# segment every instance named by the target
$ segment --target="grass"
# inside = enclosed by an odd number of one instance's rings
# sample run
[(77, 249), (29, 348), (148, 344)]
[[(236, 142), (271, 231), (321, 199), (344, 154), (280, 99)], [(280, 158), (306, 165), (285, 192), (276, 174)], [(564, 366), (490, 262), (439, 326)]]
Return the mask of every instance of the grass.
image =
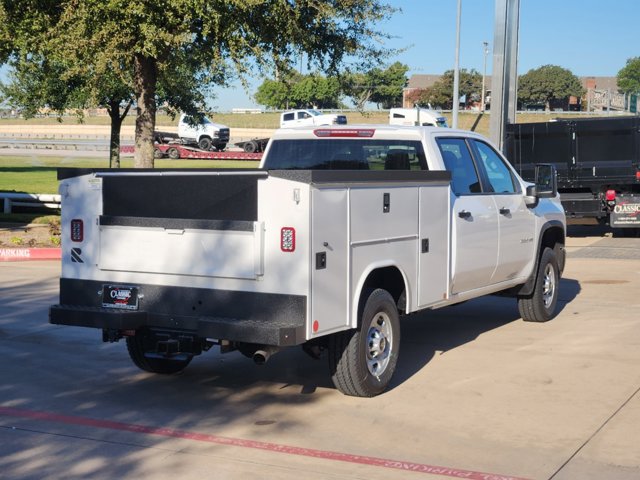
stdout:
[[(0, 191), (45, 194), (54, 194), (58, 192), (57, 167), (102, 168), (107, 167), (108, 163), (107, 159), (77, 157), (77, 158), (46, 156), (0, 156)], [(161, 168), (257, 168), (258, 162), (253, 161), (214, 160), (175, 160), (164, 159), (155, 161), (155, 167)], [(126, 158), (121, 161), (122, 168), (133, 168), (133, 159)]]

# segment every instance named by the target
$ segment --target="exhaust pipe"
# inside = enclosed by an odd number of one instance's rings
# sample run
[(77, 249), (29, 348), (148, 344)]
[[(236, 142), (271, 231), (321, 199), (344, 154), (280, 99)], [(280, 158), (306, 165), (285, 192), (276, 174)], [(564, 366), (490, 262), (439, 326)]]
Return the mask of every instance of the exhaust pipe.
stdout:
[(253, 361), (258, 365), (264, 365), (269, 359), (272, 355), (280, 351), (280, 348), (273, 346), (262, 346), (257, 349), (254, 353), (252, 357)]

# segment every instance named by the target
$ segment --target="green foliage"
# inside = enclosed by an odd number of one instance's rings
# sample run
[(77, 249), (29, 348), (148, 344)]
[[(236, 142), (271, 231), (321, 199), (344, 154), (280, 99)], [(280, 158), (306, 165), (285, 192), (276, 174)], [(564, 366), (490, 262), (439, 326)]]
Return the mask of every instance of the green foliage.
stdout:
[(634, 57), (627, 60), (626, 65), (617, 73), (617, 81), (618, 87), (623, 93), (632, 94), (640, 93), (640, 57)]
[[(454, 70), (449, 70), (443, 73), (443, 76), (430, 87), (416, 91), (409, 95), (409, 100), (413, 103), (423, 106), (430, 105), (434, 108), (451, 109), (453, 105), (453, 94)], [(460, 97), (465, 96), (465, 104), (480, 100), (482, 87), (482, 75), (474, 69), (469, 70), (465, 69), (459, 69), (459, 93)]]
[(525, 74), (520, 76), (518, 82), (518, 101), (525, 104), (538, 103), (544, 104), (548, 110), (552, 102), (567, 102), (570, 96), (575, 96), (579, 98), (584, 95), (584, 90), (580, 81), (570, 70), (554, 65), (545, 65), (531, 70)]
[(390, 51), (379, 46), (388, 36), (374, 28), (395, 11), (381, 0), (334, 0), (323, 2), (315, 0), (163, 0), (159, 1), (121, 0), (73, 0), (25, 1), (0, 0), (0, 40), (7, 40), (0, 48), (0, 62), (13, 53), (25, 58), (45, 52), (47, 60), (62, 63), (70, 75), (97, 82), (108, 75), (134, 94), (137, 107), (136, 136), (136, 166), (153, 166), (153, 135), (157, 103), (164, 100), (190, 113), (197, 109), (207, 86), (223, 83), (233, 75), (245, 81), (249, 73), (256, 71), (273, 75), (275, 66), (279, 71), (288, 71), (302, 53), (306, 54), (309, 67), (315, 71), (335, 74), (347, 60), (364, 65), (378, 64)]
[(371, 69), (364, 73), (352, 73), (345, 76), (343, 83), (343, 88), (346, 95), (351, 98), (358, 110), (364, 110), (366, 102), (372, 102), (377, 104), (378, 108), (389, 109), (397, 106), (401, 106), (403, 90), (407, 83), (407, 79), (406, 74), (408, 70), (408, 66), (396, 61), (386, 69), (376, 68)]

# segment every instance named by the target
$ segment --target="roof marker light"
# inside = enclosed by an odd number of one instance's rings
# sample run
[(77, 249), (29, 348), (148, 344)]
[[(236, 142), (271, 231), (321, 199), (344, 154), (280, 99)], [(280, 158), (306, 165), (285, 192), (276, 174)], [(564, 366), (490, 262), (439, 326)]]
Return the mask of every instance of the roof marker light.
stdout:
[(369, 138), (373, 136), (375, 132), (375, 129), (316, 129), (313, 134), (317, 137), (328, 138), (326, 137), (337, 138)]

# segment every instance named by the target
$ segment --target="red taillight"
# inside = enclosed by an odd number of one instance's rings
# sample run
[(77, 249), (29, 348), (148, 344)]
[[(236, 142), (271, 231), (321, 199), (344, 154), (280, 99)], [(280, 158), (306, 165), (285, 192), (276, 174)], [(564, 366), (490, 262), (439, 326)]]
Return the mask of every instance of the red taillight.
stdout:
[(640, 171), (637, 171), (636, 174), (636, 180), (639, 181), (640, 181)]
[(616, 197), (616, 191), (614, 190), (607, 190), (605, 196), (606, 201), (615, 201)]
[(84, 230), (83, 221), (80, 219), (72, 219), (71, 222), (71, 231), (70, 235), (72, 241), (77, 242), (82, 242), (84, 238)]
[(325, 137), (358, 138), (369, 138), (373, 136), (375, 132), (375, 129), (337, 129), (318, 129), (314, 130), (314, 135), (318, 137)]
[(281, 230), (281, 250), (284, 252), (291, 252), (295, 251), (296, 241), (295, 229), (291, 227), (283, 227)]

